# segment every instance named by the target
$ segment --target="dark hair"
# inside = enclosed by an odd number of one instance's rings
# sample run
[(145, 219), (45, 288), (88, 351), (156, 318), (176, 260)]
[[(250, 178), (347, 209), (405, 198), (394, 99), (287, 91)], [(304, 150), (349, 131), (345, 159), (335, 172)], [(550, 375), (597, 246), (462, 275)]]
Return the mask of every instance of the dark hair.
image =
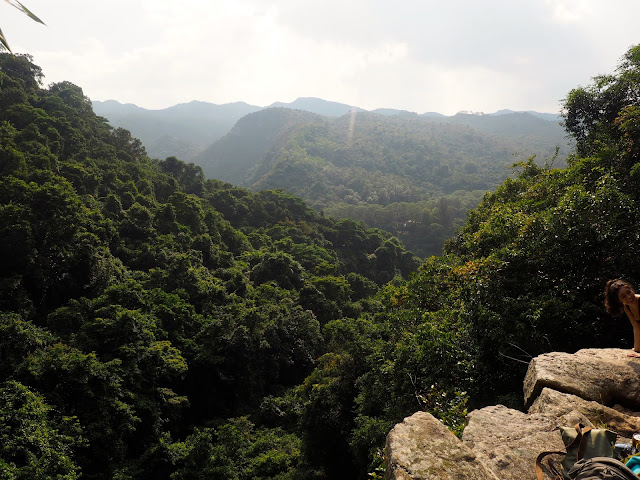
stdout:
[(633, 289), (632, 285), (624, 279), (615, 279), (613, 280), (609, 280), (606, 284), (604, 294), (604, 303), (607, 313), (615, 317), (620, 317), (623, 313), (623, 306), (618, 297), (618, 294), (621, 288), (626, 287)]

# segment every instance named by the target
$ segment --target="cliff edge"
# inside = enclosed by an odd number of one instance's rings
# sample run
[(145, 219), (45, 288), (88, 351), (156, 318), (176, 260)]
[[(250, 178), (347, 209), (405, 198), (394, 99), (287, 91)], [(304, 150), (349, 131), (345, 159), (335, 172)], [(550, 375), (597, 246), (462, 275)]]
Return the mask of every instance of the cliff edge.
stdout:
[[(395, 426), (388, 435), (385, 450), (386, 474), (387, 480), (439, 480), (443, 479), (476, 480), (536, 480), (535, 459), (541, 451), (565, 450), (557, 427), (574, 425), (579, 422), (589, 426), (605, 427), (618, 433), (618, 442), (629, 443), (633, 433), (640, 432), (640, 359), (627, 357), (628, 349), (584, 349), (573, 354), (554, 352), (538, 356), (531, 361), (524, 382), (524, 402), (527, 412), (510, 409), (501, 405), (487, 407), (469, 412), (467, 425), (460, 441), (442, 423), (426, 412), (418, 412)], [(545, 470), (545, 479), (553, 478)]]

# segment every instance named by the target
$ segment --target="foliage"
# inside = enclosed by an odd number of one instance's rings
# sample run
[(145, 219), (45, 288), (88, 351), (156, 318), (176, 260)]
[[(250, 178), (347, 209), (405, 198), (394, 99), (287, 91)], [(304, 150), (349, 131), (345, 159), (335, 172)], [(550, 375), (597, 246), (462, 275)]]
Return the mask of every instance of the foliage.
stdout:
[[(484, 119), (479, 123), (458, 115), (447, 121), (414, 115), (386, 116), (365, 112), (333, 118), (281, 108), (271, 108), (243, 117), (229, 133), (194, 160), (204, 168), (204, 174), (253, 189), (282, 188), (307, 200), (312, 207), (338, 217), (352, 218), (391, 232), (422, 257), (441, 254), (443, 241), (464, 223), (467, 211), (477, 205), (484, 192), (495, 187), (509, 175), (508, 167), (514, 155), (537, 154), (543, 159), (558, 156), (554, 152), (555, 145), (566, 147), (561, 128), (556, 124), (525, 114), (522, 119), (518, 116), (514, 123), (527, 122), (530, 137), (508, 132), (509, 121), (500, 116)], [(483, 132), (480, 127), (494, 123), (493, 127)]]
[[(251, 191), (206, 178), (200, 168), (174, 158), (150, 160), (139, 141), (95, 116), (81, 89), (66, 81), (41, 89), (40, 69), (23, 56), (0, 55), (0, 248), (0, 356), (0, 470), (6, 478), (167, 479), (199, 478), (320, 480), (374, 477), (380, 473), (380, 449), (391, 426), (417, 409), (429, 411), (459, 435), (465, 424), (466, 409), (497, 402), (520, 407), (520, 383), (530, 357), (547, 351), (623, 345), (627, 331), (603, 315), (600, 292), (607, 278), (624, 276), (637, 284), (639, 269), (637, 103), (636, 47), (632, 48), (604, 91), (591, 88), (588, 103), (613, 105), (609, 90), (628, 92), (613, 114), (574, 124), (584, 106), (570, 95), (565, 106), (569, 129), (582, 124), (578, 151), (563, 170), (537, 165), (532, 159), (519, 164), (518, 173), (485, 196), (456, 236), (447, 241), (444, 255), (419, 263), (394, 235), (351, 219), (336, 219), (315, 211), (300, 198), (281, 190)], [(421, 204), (443, 223), (459, 205), (449, 200)], [(312, 147), (332, 149), (311, 133), (299, 139)]]
[[(430, 411), (459, 433), (463, 427), (466, 408), (498, 403), (521, 407), (521, 382), (531, 357), (550, 351), (574, 351), (579, 348), (629, 345), (627, 324), (614, 322), (603, 314), (601, 292), (606, 279), (623, 276), (637, 284), (639, 224), (636, 175), (640, 161), (635, 144), (638, 77), (633, 75), (638, 48), (634, 46), (624, 58), (619, 74), (608, 79), (608, 89), (594, 93), (593, 101), (612, 106), (609, 89), (630, 92), (607, 114), (605, 108), (594, 114), (595, 122), (585, 124), (581, 151), (589, 156), (573, 155), (566, 170), (539, 166), (532, 160), (520, 163), (517, 177), (505, 181), (494, 193), (486, 194), (459, 233), (445, 244), (445, 255), (425, 261), (416, 274), (406, 282), (389, 283), (378, 295), (384, 310), (355, 320), (338, 319), (328, 323), (324, 329), (330, 351), (303, 385), (299, 395), (305, 403), (303, 453), (320, 449), (320, 457), (315, 457), (328, 479), (340, 474), (318, 458), (335, 458), (348, 447), (339, 443), (346, 440), (355, 460), (353, 477), (375, 469), (375, 462), (367, 465), (362, 460), (375, 458), (375, 450), (392, 424), (419, 407)], [(571, 95), (566, 105), (566, 118), (578, 118), (584, 103), (575, 104)]]
[[(33, 20), (39, 23), (44, 24), (37, 16), (21, 3), (16, 0), (5, 0), (8, 4), (14, 7), (29, 17)], [(8, 41), (0, 29), (0, 52), (4, 49), (11, 52)]]
[(83, 445), (81, 430), (76, 418), (72, 417), (55, 418), (52, 407), (47, 404), (42, 396), (16, 381), (8, 381), (0, 384), (0, 473), (3, 479), (56, 478), (63, 480), (74, 480), (79, 478), (79, 469), (73, 458), (73, 449)]
[(552, 350), (571, 351), (588, 346), (624, 346), (624, 325), (614, 324), (603, 314), (601, 292), (607, 279), (623, 276), (637, 283), (638, 257), (638, 190), (635, 175), (640, 158), (634, 146), (635, 112), (640, 102), (636, 94), (640, 79), (637, 74), (638, 46), (631, 48), (623, 58), (616, 75), (596, 77), (591, 87), (575, 89), (567, 97), (563, 112), (567, 129), (576, 139), (577, 153), (569, 159), (569, 168), (562, 170), (540, 167), (529, 161), (521, 164), (519, 177), (505, 181), (494, 193), (486, 196), (459, 234), (448, 242), (445, 249), (467, 263), (463, 274), (474, 287), (465, 303), (471, 314), (472, 337), (477, 345), (478, 375), (487, 384), (500, 385), (491, 396), (508, 395), (517, 388), (527, 364), (514, 362)]
[[(605, 153), (608, 149), (618, 149), (634, 138), (633, 132), (634, 118), (640, 103), (638, 92), (638, 84), (640, 80), (640, 46), (633, 46), (623, 57), (614, 75), (597, 75), (590, 86), (577, 88), (570, 91), (564, 102), (563, 115), (566, 129), (576, 140), (576, 148), (579, 155), (588, 156)], [(633, 145), (627, 145), (633, 149)]]
[[(114, 129), (92, 112), (91, 103), (79, 87), (65, 81), (41, 88), (42, 73), (28, 56), (0, 55), (0, 246), (6, 254), (0, 256), (0, 356), (0, 382), (6, 382), (7, 403), (2, 405), (2, 419), (21, 414), (21, 401), (37, 411), (34, 427), (45, 432), (39, 442), (17, 445), (8, 431), (1, 469), (10, 479), (38, 473), (38, 467), (60, 478), (125, 479), (191, 478), (201, 451), (214, 452), (201, 468), (234, 478), (291, 478), (309, 473), (301, 462), (300, 401), (289, 393), (314, 370), (318, 358), (328, 350), (320, 326), (345, 314), (373, 311), (379, 306), (371, 297), (387, 280), (409, 274), (419, 262), (393, 235), (353, 222), (324, 217), (295, 196), (278, 189), (255, 193), (205, 178), (200, 168), (173, 157), (151, 161), (140, 141), (124, 129)], [(259, 413), (265, 404), (288, 407), (281, 420), (275, 413)]]
[(186, 480), (216, 478), (228, 480), (258, 480), (267, 479), (288, 480), (294, 478), (295, 469), (298, 464), (300, 450), (299, 441), (295, 435), (286, 433), (278, 428), (274, 429), (258, 428), (245, 417), (235, 418), (215, 429), (197, 430), (183, 442), (175, 444), (171, 447), (176, 453), (178, 469), (171, 476), (172, 480)]

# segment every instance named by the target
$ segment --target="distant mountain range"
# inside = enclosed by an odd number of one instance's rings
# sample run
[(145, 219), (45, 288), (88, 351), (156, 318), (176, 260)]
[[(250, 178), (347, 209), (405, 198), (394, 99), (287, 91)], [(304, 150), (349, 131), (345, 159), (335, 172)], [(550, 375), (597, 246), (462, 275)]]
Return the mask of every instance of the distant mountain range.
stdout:
[[(344, 196), (332, 190), (346, 178), (357, 178), (360, 185), (366, 176), (377, 176), (369, 182), (376, 190), (385, 189), (377, 184), (388, 182), (389, 176), (394, 176), (394, 194), (367, 193), (363, 198), (375, 198), (377, 203), (425, 200), (435, 193), (450, 193), (456, 190), (491, 189), (506, 178), (508, 165), (535, 155), (542, 160), (553, 156), (556, 146), (560, 147), (561, 160), (570, 152), (559, 125), (525, 113), (507, 113), (493, 116), (461, 114), (450, 117), (438, 117), (418, 115), (385, 115), (359, 110), (355, 114), (330, 117), (297, 109), (274, 107), (254, 112), (241, 118), (229, 132), (193, 158), (194, 163), (202, 167), (206, 176), (255, 190), (266, 188), (283, 188), (304, 198), (317, 208), (322, 208)], [(347, 196), (362, 197), (361, 184), (355, 196), (345, 190)], [(361, 198), (354, 203), (372, 203)]]
[(148, 110), (132, 104), (122, 104), (114, 100), (101, 101), (93, 101), (93, 108), (95, 113), (106, 118), (112, 126), (128, 129), (133, 136), (140, 139), (151, 157), (163, 159), (169, 156), (175, 156), (187, 162), (207, 147), (227, 133), (240, 118), (261, 108), (241, 102), (219, 105), (196, 101), (184, 104), (180, 104), (161, 110)]
[(391, 231), (412, 251), (422, 257), (439, 254), (444, 238), (449, 238), (486, 191), (494, 189), (511, 173), (510, 165), (534, 155), (543, 163), (554, 156), (556, 146), (561, 148), (555, 165), (559, 166), (570, 150), (560, 126), (527, 113), (508, 113), (493, 116), (462, 114), (451, 117), (438, 117), (403, 113), (391, 115), (362, 111), (340, 116), (324, 116), (306, 111), (280, 107), (263, 109), (242, 117), (227, 134), (193, 158), (193, 163), (203, 168), (205, 176), (257, 191), (261, 190), (282, 189), (306, 200), (309, 205), (332, 216), (365, 221), (368, 225)]
[[(159, 110), (151, 110), (142, 108), (133, 104), (123, 104), (114, 100), (94, 101), (93, 106), (95, 113), (106, 118), (112, 126), (125, 128), (142, 141), (151, 157), (163, 159), (169, 156), (175, 156), (186, 161), (192, 161), (214, 143), (228, 133), (239, 119), (249, 114), (268, 108), (283, 108), (300, 110), (327, 117), (338, 117), (355, 112), (366, 112), (363, 108), (311, 97), (301, 97), (290, 103), (277, 102), (267, 107), (262, 107), (240, 102), (219, 105), (205, 102), (194, 101)], [(434, 121), (467, 125), (486, 133), (503, 135), (506, 128), (516, 135), (518, 131), (524, 135), (531, 134), (532, 129), (539, 133), (545, 131), (556, 138), (565, 135), (558, 125), (559, 118), (557, 114), (533, 112), (517, 112), (510, 110), (503, 110), (490, 114), (484, 114), (461, 112), (453, 116), (447, 116), (433, 112), (419, 114), (404, 110), (381, 108), (370, 112), (385, 116), (414, 117), (427, 118)]]
[(313, 207), (335, 217), (352, 218), (393, 233), (411, 250), (422, 257), (439, 254), (443, 243), (463, 222), (469, 209), (475, 207), (483, 194), (499, 185), (510, 173), (510, 165), (534, 155), (542, 163), (553, 157), (557, 146), (560, 150), (555, 164), (560, 166), (571, 149), (557, 115), (534, 112), (503, 110), (490, 114), (463, 112), (450, 116), (432, 112), (422, 114), (396, 109), (365, 110), (357, 107), (315, 98), (300, 98), (290, 103), (276, 103), (264, 108), (240, 102), (222, 105), (198, 102), (177, 105), (163, 110), (147, 110), (130, 104), (124, 105), (114, 101), (94, 102), (94, 112), (108, 119), (114, 127), (124, 127), (142, 141), (151, 157), (161, 159), (173, 156), (202, 167), (205, 176), (254, 190), (283, 189), (304, 199)]

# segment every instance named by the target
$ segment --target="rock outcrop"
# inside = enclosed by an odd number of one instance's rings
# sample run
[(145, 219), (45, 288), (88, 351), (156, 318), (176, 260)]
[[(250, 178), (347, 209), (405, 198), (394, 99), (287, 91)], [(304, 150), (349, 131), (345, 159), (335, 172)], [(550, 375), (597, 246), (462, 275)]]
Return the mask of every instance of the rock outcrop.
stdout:
[(530, 406), (545, 386), (566, 393), (570, 393), (587, 400), (592, 400), (605, 405), (620, 404), (631, 407), (640, 407), (640, 361), (627, 356), (629, 350), (617, 349), (583, 349), (574, 354), (555, 352), (542, 355), (531, 361), (524, 382), (525, 406)]
[[(394, 427), (387, 439), (386, 450), (394, 452), (395, 461), (390, 467), (390, 478), (401, 480), (423, 479), (436, 480), (497, 480), (494, 474), (477, 461), (475, 454), (452, 434), (442, 423), (426, 412), (418, 412)], [(420, 451), (420, 455), (415, 454)]]
[[(467, 425), (460, 440), (428, 413), (418, 412), (394, 427), (388, 435), (385, 454), (388, 480), (479, 479), (536, 480), (535, 459), (541, 451), (565, 450), (557, 426), (581, 423), (590, 426), (605, 427), (618, 433), (618, 442), (629, 443), (633, 433), (640, 432), (640, 359), (627, 357), (628, 350), (616, 349), (585, 349), (572, 354), (556, 352), (542, 355), (532, 360), (524, 381), (524, 396), (527, 412), (510, 409), (501, 405), (486, 407), (469, 413)], [(552, 478), (544, 468), (545, 478)]]

